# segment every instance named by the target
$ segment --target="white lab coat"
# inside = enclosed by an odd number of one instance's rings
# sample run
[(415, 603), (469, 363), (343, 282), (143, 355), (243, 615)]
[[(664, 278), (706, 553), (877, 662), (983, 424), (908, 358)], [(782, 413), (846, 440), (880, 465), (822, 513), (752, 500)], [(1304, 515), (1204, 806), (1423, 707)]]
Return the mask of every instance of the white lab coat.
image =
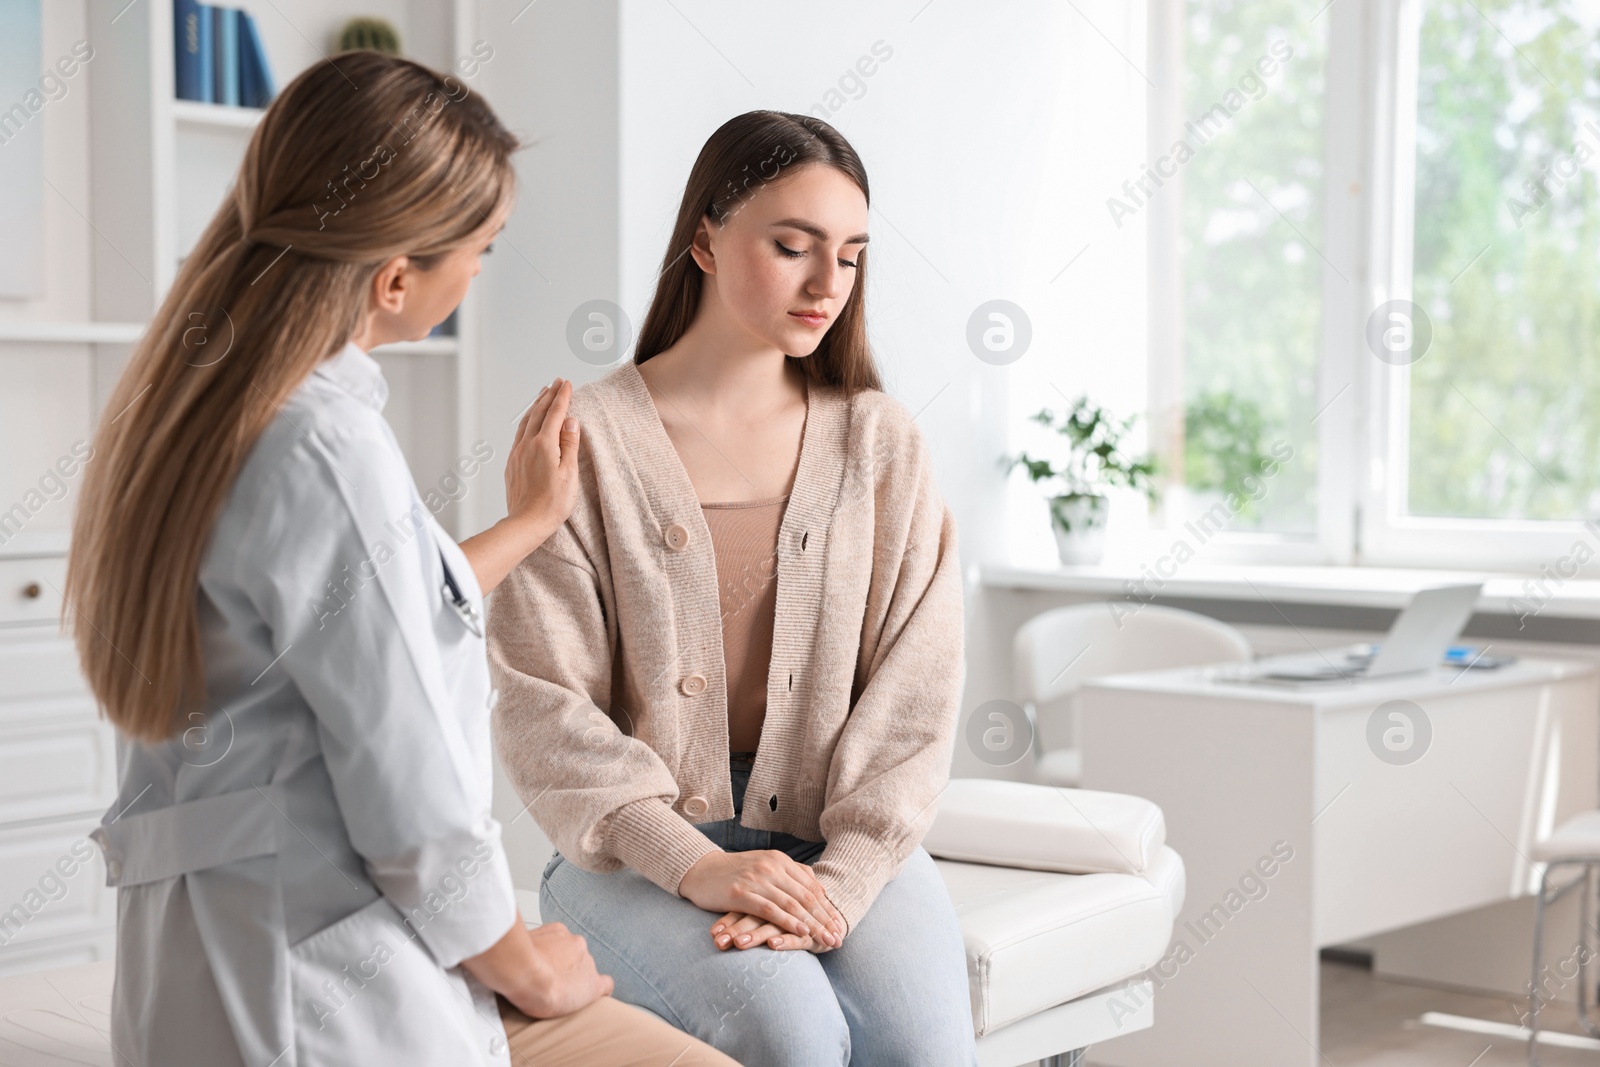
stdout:
[(106, 853), (108, 881), (120, 888), (112, 1040), (122, 1062), (144, 1067), (471, 1064), (510, 1066), (494, 995), (457, 965), (502, 937), (516, 919), (513, 889), (491, 804), (490, 685), (483, 641), (446, 593), (441, 552), (464, 598), (481, 614), (481, 593), (465, 557), (424, 508), (401, 451), (381, 412), (388, 391), (376, 360), (348, 344), (299, 387), (253, 448), (216, 522), (202, 565), (198, 597), (209, 711), (181, 736), (161, 745), (119, 743), (120, 794), (94, 835)]

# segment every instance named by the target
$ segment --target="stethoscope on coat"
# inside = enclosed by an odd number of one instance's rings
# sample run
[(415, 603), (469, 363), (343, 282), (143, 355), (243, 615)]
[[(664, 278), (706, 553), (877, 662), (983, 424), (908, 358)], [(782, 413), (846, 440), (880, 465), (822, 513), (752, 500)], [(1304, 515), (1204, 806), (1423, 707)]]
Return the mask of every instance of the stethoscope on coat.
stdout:
[(441, 550), (440, 557), (444, 575), (444, 585), (441, 590), (457, 613), (471, 631), (480, 638), (484, 636), (483, 619), (482, 613), (463, 595)]

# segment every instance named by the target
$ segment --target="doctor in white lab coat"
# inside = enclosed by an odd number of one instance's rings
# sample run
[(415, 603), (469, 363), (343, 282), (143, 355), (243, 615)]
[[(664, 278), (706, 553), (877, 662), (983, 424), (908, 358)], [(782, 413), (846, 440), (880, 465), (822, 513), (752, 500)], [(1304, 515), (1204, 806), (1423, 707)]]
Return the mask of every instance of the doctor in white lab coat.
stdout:
[[(382, 412), (389, 390), (371, 347), (423, 336), (459, 303), (510, 208), (509, 137), (482, 103), (443, 107), (331, 223), (306, 207), (321, 175), (368, 149), (360, 138), (448, 93), (450, 79), (395, 57), (353, 52), (313, 68), (285, 89), (254, 135), (236, 187), (180, 275), (164, 304), (109, 403), (74, 531), (68, 590), (86, 675), (119, 727), (120, 792), (95, 833), (119, 901), (112, 1040), (119, 1062), (148, 1067), (284, 1067), (509, 1064), (732, 1064), (668, 1025), (614, 1000), (581, 939), (552, 923), (529, 932), (520, 919), (491, 801), (490, 686), (483, 633), (483, 594), (565, 520), (575, 497), (580, 428), (567, 414), (570, 382), (547, 385), (520, 422), (506, 468), (508, 518), (459, 547), (437, 522)], [(144, 730), (129, 710), (164, 683), (186, 646), (146, 641), (192, 608), (204, 694), (150, 704)], [(195, 359), (187, 307), (231, 307), (228, 351)], [(241, 432), (246, 440), (210, 515), (193, 505)], [(201, 551), (181, 589), (160, 578), (182, 564), (161, 553), (189, 535)], [(448, 477), (471, 475), (491, 454), (482, 443)], [(467, 478), (445, 495), (491, 490)]]
[[(167, 745), (119, 744), (120, 796), (93, 836), (103, 846), (110, 883), (120, 887), (115, 1045), (148, 1064), (218, 1064), (207, 1029), (225, 1030), (236, 1041), (243, 1065), (367, 1063), (386, 1045), (415, 1063), (511, 1063), (492, 991), (456, 964), (495, 943), (518, 920), (511, 880), (491, 809), (490, 690), (475, 568), (426, 508), (382, 412), (388, 389), (376, 361), (354, 340), (315, 370), (258, 440), (217, 520), (200, 573), (201, 633), (211, 710)], [(548, 440), (559, 435), (569, 386), (540, 401)]]

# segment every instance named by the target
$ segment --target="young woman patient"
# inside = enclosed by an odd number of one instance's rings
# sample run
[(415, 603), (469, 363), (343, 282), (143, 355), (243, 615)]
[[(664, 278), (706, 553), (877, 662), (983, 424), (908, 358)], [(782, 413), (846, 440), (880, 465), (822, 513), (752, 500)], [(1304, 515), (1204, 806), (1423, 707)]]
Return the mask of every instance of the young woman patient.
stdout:
[(806, 116), (758, 110), (733, 119), (712, 134), (693, 167), (634, 360), (573, 394), (572, 411), (585, 425), (577, 506), (568, 522), (514, 570), (492, 604), (488, 644), (500, 695), (493, 723), (503, 759), (525, 802), (557, 847), (541, 882), (541, 914), (583, 934), (619, 998), (648, 1009), (746, 1064), (970, 1065), (976, 1060), (962, 941), (954, 909), (922, 841), (947, 777), (962, 680), (963, 622), (955, 524), (936, 489), (924, 440), (908, 412), (881, 391), (864, 320), (869, 185), (859, 156), (830, 125)]

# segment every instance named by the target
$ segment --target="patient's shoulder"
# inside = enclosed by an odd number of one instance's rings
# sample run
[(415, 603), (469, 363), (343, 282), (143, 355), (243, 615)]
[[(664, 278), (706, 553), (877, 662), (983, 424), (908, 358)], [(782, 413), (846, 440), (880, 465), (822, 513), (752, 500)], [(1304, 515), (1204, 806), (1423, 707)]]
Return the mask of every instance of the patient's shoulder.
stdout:
[(568, 412), (580, 420), (578, 495), (566, 525), (567, 540), (560, 542), (567, 550), (555, 552), (572, 563), (582, 555), (592, 561), (602, 557), (610, 539), (607, 532), (608, 514), (614, 519), (617, 509), (637, 495), (624, 488), (636, 479), (629, 449), (629, 436), (637, 434), (641, 414), (617, 379), (632, 368), (627, 363), (598, 380), (575, 387)]
[(649, 397), (635, 364), (630, 360), (621, 364), (600, 378), (575, 387), (572, 402), (574, 411), (595, 413), (608, 412), (616, 413), (637, 408), (641, 398), (648, 402)]
[(849, 451), (854, 462), (867, 464), (880, 476), (918, 467), (926, 461), (927, 449), (926, 442), (915, 415), (900, 401), (880, 389), (857, 391), (849, 400)]
[(633, 363), (627, 362), (599, 379), (575, 387), (569, 411), (581, 421), (584, 447), (607, 460), (626, 457), (629, 439), (642, 432), (656, 416), (653, 403)]
[(861, 389), (850, 397), (852, 423), (860, 429), (882, 434), (913, 435), (919, 433), (914, 417), (904, 404), (881, 389)]

